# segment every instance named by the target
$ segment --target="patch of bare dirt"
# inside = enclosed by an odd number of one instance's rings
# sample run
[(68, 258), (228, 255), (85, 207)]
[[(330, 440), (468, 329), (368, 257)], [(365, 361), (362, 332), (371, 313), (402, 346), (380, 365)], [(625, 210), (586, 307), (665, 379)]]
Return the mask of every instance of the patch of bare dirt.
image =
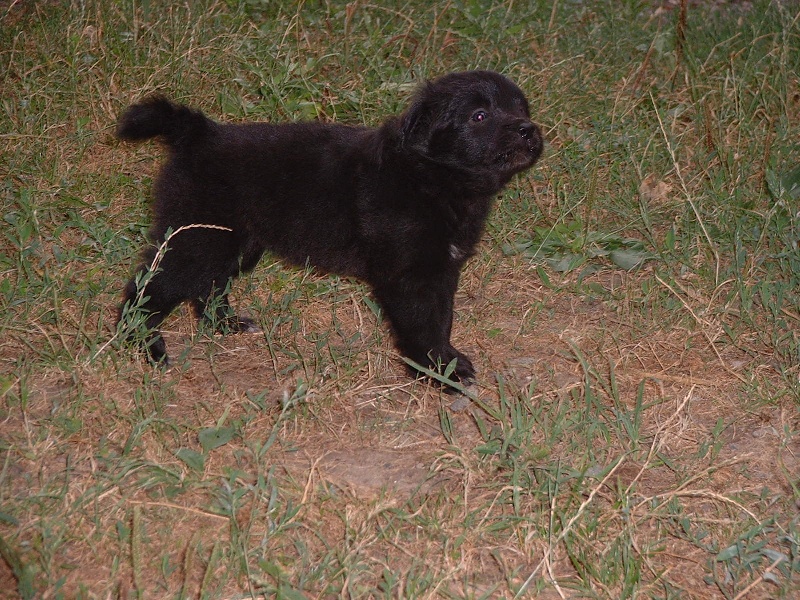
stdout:
[[(288, 307), (294, 318), (270, 326), (275, 315), (250, 311), (271, 333), (221, 337), (198, 335), (186, 311), (167, 321), (165, 336), (176, 365), (164, 374), (119, 355), (117, 369), (87, 366), (76, 373), (44, 372), (29, 391), (25, 411), (9, 410), (3, 427), (12, 442), (28, 454), (15, 454), (6, 473), (12, 493), (23, 494), (32, 487), (59, 496), (61, 521), (74, 533), (60, 564), (67, 564), (65, 590), (86, 582), (86, 565), (92, 564), (97, 589), (135, 589), (130, 532), (136, 514), (149, 552), (139, 567), (143, 573), (157, 574), (165, 562), (183, 566), (146, 584), (153, 593), (160, 586), (198, 591), (214, 562), (214, 539), (228, 538), (233, 521), (242, 537), (265, 540), (271, 556), (288, 570), (293, 562), (323, 556), (355, 535), (364, 547), (351, 556), (378, 566), (393, 543), (404, 549), (392, 560), (412, 569), (416, 555), (455, 573), (470, 573), (489, 589), (532, 572), (548, 546), (533, 525), (522, 542), (514, 535), (500, 545), (481, 538), (485, 524), (512, 516), (495, 468), (473, 452), (485, 441), (478, 423), (492, 421), (469, 401), (408, 377), (385, 329), (360, 302), (361, 286), (345, 282), (335, 288), (335, 309), (328, 292), (317, 295), (314, 276), (297, 284), (312, 286)], [(677, 495), (701, 517), (717, 521), (726, 494), (768, 489), (788, 495), (800, 474), (800, 446), (781, 432), (798, 430), (798, 416), (787, 408), (742, 410), (742, 395), (753, 373), (772, 377), (769, 357), (727, 346), (716, 349), (702, 332), (676, 319), (664, 328), (664, 315), (649, 315), (612, 298), (634, 293), (642, 275), (600, 273), (594, 280), (609, 296), (565, 292), (545, 287), (524, 260), (494, 256), (474, 264), (466, 273), (457, 300), (454, 343), (472, 355), (481, 375), (475, 390), (488, 407), (498, 406), (500, 385), (554, 412), (569, 411), (589, 379), (597, 390), (614, 378), (620, 409), (632, 410), (641, 392), (647, 403), (639, 435), (643, 450), (614, 473), (616, 487), (636, 489), (641, 498), (665, 502)], [(632, 512), (639, 536), (666, 540), (661, 559), (694, 597), (714, 597), (712, 589), (702, 582), (708, 555), (689, 542), (664, 535), (659, 520), (645, 513), (645, 501)], [(547, 448), (548, 431), (531, 431), (531, 442), (546, 448), (548, 460), (580, 465), (583, 458), (570, 455), (571, 439), (554, 439)], [(409, 512), (411, 506), (431, 513), (432, 530), (412, 542), (392, 511)], [(198, 442), (198, 430), (236, 424), (236, 434), (222, 446), (205, 452)], [(575, 575), (569, 558), (558, 548), (550, 558), (552, 575), (565, 578)], [(269, 509), (271, 488), (294, 499), (299, 513), (283, 517), (279, 504)], [(241, 309), (275, 301), (261, 286), (238, 300)], [(204, 455), (203, 472), (195, 472), (175, 454), (181, 447)], [(679, 462), (680, 468), (652, 464), (647, 445)], [(35, 433), (59, 418), (61, 438), (36, 439)], [(452, 537), (464, 550), (441, 562)], [(222, 508), (240, 493), (231, 522)], [(395, 536), (390, 544), (371, 529), (376, 525)], [(283, 406), (298, 397), (287, 418), (277, 422)], [(296, 526), (298, 534), (280, 537), (275, 528)], [(463, 529), (467, 519), (475, 519), (474, 539)], [(630, 440), (610, 440), (623, 453)], [(110, 567), (110, 555), (123, 565), (117, 572)], [(224, 585), (247, 588), (240, 577)], [(444, 435), (442, 411), (453, 431)], [(532, 516), (551, 507), (528, 507)], [(288, 541), (303, 539), (303, 552)], [(31, 539), (32, 530), (24, 530), (18, 539)], [(713, 453), (700, 450), (717, 440)], [(264, 455), (257, 450), (271, 438)], [(715, 433), (720, 419), (728, 425)], [(696, 473), (687, 485), (687, 470)]]

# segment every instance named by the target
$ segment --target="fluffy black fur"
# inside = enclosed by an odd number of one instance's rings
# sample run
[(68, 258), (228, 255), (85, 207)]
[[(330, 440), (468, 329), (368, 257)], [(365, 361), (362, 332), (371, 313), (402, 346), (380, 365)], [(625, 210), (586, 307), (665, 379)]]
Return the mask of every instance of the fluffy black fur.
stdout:
[[(155, 182), (154, 222), (149, 236), (156, 245), (163, 243), (167, 231), (194, 224), (223, 226), (231, 231), (203, 228), (186, 229), (170, 239), (169, 248), (144, 290), (148, 356), (155, 362), (167, 362), (166, 347), (157, 327), (179, 303), (189, 300), (198, 319), (205, 317), (209, 300), (221, 293), (233, 276), (253, 269), (266, 250), (300, 267), (309, 264), (324, 271), (355, 277), (370, 284), (391, 323), (400, 352), (425, 367), (436, 368), (457, 359), (454, 380), (470, 380), (475, 374), (470, 360), (450, 344), (454, 297), (462, 265), (473, 253), (494, 197), (514, 175), (532, 166), (543, 150), (540, 129), (531, 122), (526, 97), (508, 78), (488, 70), (449, 74), (421, 86), (407, 111), (376, 128), (317, 123), (273, 124), (219, 124), (198, 112), (155, 95), (129, 108), (120, 119), (117, 131), (119, 139), (137, 141), (159, 136), (169, 149), (169, 157)], [(252, 321), (234, 316), (223, 294), (215, 316), (234, 330), (256, 330)], [(156, 247), (146, 248), (138, 274), (146, 272), (155, 256)], [(136, 276), (125, 287), (124, 303), (132, 303), (137, 295)]]

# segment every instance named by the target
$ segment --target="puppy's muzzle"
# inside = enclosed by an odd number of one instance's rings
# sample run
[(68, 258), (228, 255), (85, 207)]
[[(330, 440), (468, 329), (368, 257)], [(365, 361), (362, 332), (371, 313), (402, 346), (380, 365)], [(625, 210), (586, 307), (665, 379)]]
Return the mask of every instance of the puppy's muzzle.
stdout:
[(516, 125), (516, 130), (519, 136), (519, 148), (517, 152), (522, 152), (518, 155), (518, 159), (522, 165), (529, 166), (538, 159), (543, 149), (543, 140), (541, 132), (538, 126), (531, 122), (527, 121), (523, 121)]

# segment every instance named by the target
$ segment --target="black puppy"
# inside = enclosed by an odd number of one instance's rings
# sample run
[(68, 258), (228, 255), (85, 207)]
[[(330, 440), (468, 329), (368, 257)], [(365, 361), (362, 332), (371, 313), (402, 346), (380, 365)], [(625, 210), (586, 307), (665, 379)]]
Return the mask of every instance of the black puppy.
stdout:
[(142, 140), (159, 136), (171, 152), (155, 183), (154, 223), (149, 236), (156, 245), (163, 244), (168, 231), (191, 225), (214, 225), (184, 229), (169, 239), (168, 248), (142, 290), (137, 290), (157, 254), (156, 246), (145, 249), (143, 265), (125, 288), (124, 301), (130, 307), (138, 301), (150, 333), (146, 343), (149, 357), (156, 362), (167, 362), (165, 343), (156, 328), (179, 303), (189, 300), (198, 318), (207, 318), (207, 303), (217, 296), (215, 317), (234, 331), (257, 330), (252, 320), (235, 317), (224, 294), (230, 278), (253, 269), (266, 250), (293, 264), (358, 278), (370, 284), (391, 323), (400, 352), (419, 364), (436, 370), (457, 359), (453, 380), (469, 380), (476, 374), (470, 360), (450, 344), (454, 297), (461, 268), (478, 243), (493, 198), (514, 175), (534, 165), (544, 146), (539, 128), (531, 122), (526, 97), (512, 81), (493, 71), (472, 71), (446, 75), (422, 86), (407, 111), (376, 128), (317, 123), (273, 124), (218, 124), (199, 112), (154, 96), (130, 107), (120, 119), (116, 135), (123, 140)]

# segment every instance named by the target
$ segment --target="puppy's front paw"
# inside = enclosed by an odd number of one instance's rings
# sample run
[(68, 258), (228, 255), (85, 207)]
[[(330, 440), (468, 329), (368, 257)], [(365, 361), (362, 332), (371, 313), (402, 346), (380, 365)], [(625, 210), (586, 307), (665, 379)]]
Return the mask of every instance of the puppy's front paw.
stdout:
[[(448, 379), (457, 383), (468, 384), (474, 381), (475, 375), (475, 368), (468, 357), (449, 345), (437, 352), (433, 351), (428, 355), (427, 365), (430, 369), (443, 375), (447, 374)], [(448, 373), (450, 364), (455, 360), (456, 361), (454, 369)]]
[(468, 383), (474, 381), (475, 375), (475, 369), (469, 358), (465, 355), (457, 350), (451, 347), (453, 355), (445, 364), (449, 364), (455, 358), (457, 362), (453, 374), (456, 380), (464, 383)]

